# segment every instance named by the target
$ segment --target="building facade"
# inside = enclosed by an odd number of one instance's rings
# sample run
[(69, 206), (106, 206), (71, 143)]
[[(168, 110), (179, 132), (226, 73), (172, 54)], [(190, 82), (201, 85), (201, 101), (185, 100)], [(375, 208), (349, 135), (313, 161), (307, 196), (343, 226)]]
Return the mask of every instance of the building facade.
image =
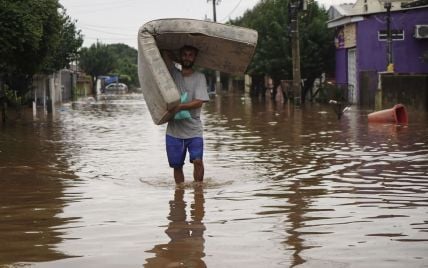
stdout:
[[(328, 26), (335, 29), (336, 61), (336, 83), (349, 84), (349, 100), (353, 103), (362, 103), (365, 95), (369, 95), (377, 88), (379, 73), (387, 71), (387, 12), (378, 1), (359, 0), (354, 5), (332, 6), (329, 11), (330, 19)], [(419, 0), (420, 4), (407, 7), (398, 2), (393, 3), (390, 15), (390, 26), (392, 38), (392, 55), (395, 73), (406, 74), (428, 74), (428, 62), (424, 62), (424, 55), (428, 50), (428, 34), (424, 36), (417, 32), (420, 26), (428, 26), (428, 3)]]

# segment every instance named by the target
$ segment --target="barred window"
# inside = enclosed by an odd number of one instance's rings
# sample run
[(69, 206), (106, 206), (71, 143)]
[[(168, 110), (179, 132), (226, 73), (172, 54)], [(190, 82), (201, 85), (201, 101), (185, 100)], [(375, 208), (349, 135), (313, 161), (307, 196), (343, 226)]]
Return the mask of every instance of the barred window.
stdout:
[[(400, 30), (392, 29), (391, 32), (391, 36), (392, 40), (404, 40), (404, 30)], [(388, 37), (387, 32), (386, 30), (382, 30), (378, 31), (378, 40), (381, 41), (386, 41)]]

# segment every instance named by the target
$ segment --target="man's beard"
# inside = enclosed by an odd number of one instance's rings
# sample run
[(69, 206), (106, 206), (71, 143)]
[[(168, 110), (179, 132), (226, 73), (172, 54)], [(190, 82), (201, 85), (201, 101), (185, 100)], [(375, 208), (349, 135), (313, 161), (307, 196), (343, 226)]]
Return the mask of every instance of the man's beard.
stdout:
[(182, 63), (182, 67), (188, 69), (192, 68), (194, 64), (194, 62), (190, 61), (183, 61)]

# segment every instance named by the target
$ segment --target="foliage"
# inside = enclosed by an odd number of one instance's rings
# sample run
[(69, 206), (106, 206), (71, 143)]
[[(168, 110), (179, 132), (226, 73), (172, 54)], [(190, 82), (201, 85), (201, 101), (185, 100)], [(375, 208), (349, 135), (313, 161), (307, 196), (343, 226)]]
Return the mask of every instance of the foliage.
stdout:
[[(17, 0), (13, 1), (5, 0), (0, 0), (0, 48), (0, 79), (7, 85), (17, 91), (20, 95), (24, 95), (28, 90), (31, 83), (32, 76), (37, 73), (48, 73), (66, 66), (71, 56), (82, 43), (80, 33), (76, 31), (73, 23), (62, 8), (57, 0), (32, 1), (24, 0)], [(67, 43), (70, 46), (63, 46)]]
[(127, 75), (119, 75), (118, 80), (119, 78), (119, 82), (124, 83), (127, 85), (131, 85), (132, 83), (132, 81), (131, 76)]
[(2, 60), (0, 67), (2, 73), (9, 71), (21, 71), (24, 73), (33, 73), (37, 71), (45, 58), (50, 46), (56, 42), (55, 37), (49, 34), (55, 29), (55, 17), (54, 12), (56, 13), (59, 6), (56, 1), (27, 1), (19, 0), (17, 1), (2, 1), (2, 6), (0, 16), (1, 20), (0, 39), (2, 46), (0, 46), (0, 53)]
[[(277, 84), (281, 80), (288, 80), (292, 79), (292, 61), (288, 6), (290, 0), (262, 0), (251, 10), (246, 11), (243, 16), (229, 23), (258, 30), (259, 37), (255, 55), (249, 68), (249, 73), (253, 75), (258, 75), (269, 74)], [(324, 72), (332, 71), (334, 59), (333, 32), (327, 28), (328, 15), (325, 9), (318, 6), (315, 1), (309, 0), (307, 11), (300, 11), (299, 29), (300, 37), (300, 41), (301, 67), (302, 77), (307, 79), (307, 84), (312, 84), (314, 80)]]
[(98, 42), (98, 43), (92, 45), (88, 48), (83, 48), (80, 52), (80, 58), (79, 63), (81, 68), (87, 73), (91, 75), (94, 79), (98, 76), (103, 75), (115, 75), (119, 76), (120, 81), (130, 86), (137, 86), (138, 84), (137, 57), (138, 53), (136, 49), (130, 47), (124, 44), (114, 44), (106, 45)]
[(320, 8), (316, 3), (312, 2), (312, 4), (308, 5), (308, 10), (303, 14), (300, 27), (301, 27), (300, 37), (302, 50), (301, 51), (301, 59), (302, 77), (307, 79), (304, 86), (312, 86), (315, 79), (320, 77), (323, 72), (329, 73), (333, 72), (335, 60), (334, 34), (333, 30), (327, 28), (328, 15), (326, 11)]
[(111, 52), (114, 56), (116, 60), (115, 68), (112, 72), (119, 75), (119, 79), (124, 83), (130, 86), (139, 86), (138, 75), (138, 63), (137, 65), (138, 52), (137, 50), (125, 44), (112, 44), (108, 46)]
[(80, 50), (79, 66), (88, 74), (92, 76), (94, 83), (97, 76), (108, 74), (113, 71), (116, 66), (115, 65), (116, 61), (114, 56), (112, 54), (107, 45), (98, 42), (93, 44), (88, 48), (85, 47)]
[(70, 17), (66, 13), (64, 9), (60, 15), (61, 23), (61, 28), (59, 32), (59, 40), (58, 44), (49, 54), (46, 62), (43, 68), (43, 73), (51, 73), (57, 70), (64, 68), (69, 68), (72, 61), (76, 60), (77, 56), (77, 51), (81, 46), (83, 42), (81, 31), (76, 29), (75, 22), (72, 21)]
[(22, 103), (22, 97), (18, 96), (17, 97), (17, 92), (10, 89), (9, 88), (7, 85), (5, 85), (2, 90), (0, 94), (0, 99), (2, 99), (8, 104), (15, 107), (21, 105)]
[(287, 5), (282, 1), (265, 0), (260, 2), (251, 10), (247, 10), (241, 18), (230, 22), (233, 24), (250, 28), (257, 30), (259, 35), (258, 43), (254, 57), (249, 69), (249, 73), (254, 74), (269, 74), (274, 77), (281, 74), (287, 77), (290, 75), (291, 68), (291, 61), (290, 44), (288, 40), (287, 29)]

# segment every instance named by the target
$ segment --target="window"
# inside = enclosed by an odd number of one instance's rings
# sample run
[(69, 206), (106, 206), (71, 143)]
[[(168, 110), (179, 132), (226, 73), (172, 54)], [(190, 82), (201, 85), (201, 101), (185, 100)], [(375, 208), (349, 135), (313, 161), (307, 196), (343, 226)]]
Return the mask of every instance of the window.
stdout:
[[(397, 30), (393, 29), (392, 31), (391, 29), (391, 34), (392, 40), (404, 40), (404, 30)], [(388, 36), (386, 30), (381, 30), (379, 31), (378, 32), (378, 40), (381, 41), (386, 41)]]

